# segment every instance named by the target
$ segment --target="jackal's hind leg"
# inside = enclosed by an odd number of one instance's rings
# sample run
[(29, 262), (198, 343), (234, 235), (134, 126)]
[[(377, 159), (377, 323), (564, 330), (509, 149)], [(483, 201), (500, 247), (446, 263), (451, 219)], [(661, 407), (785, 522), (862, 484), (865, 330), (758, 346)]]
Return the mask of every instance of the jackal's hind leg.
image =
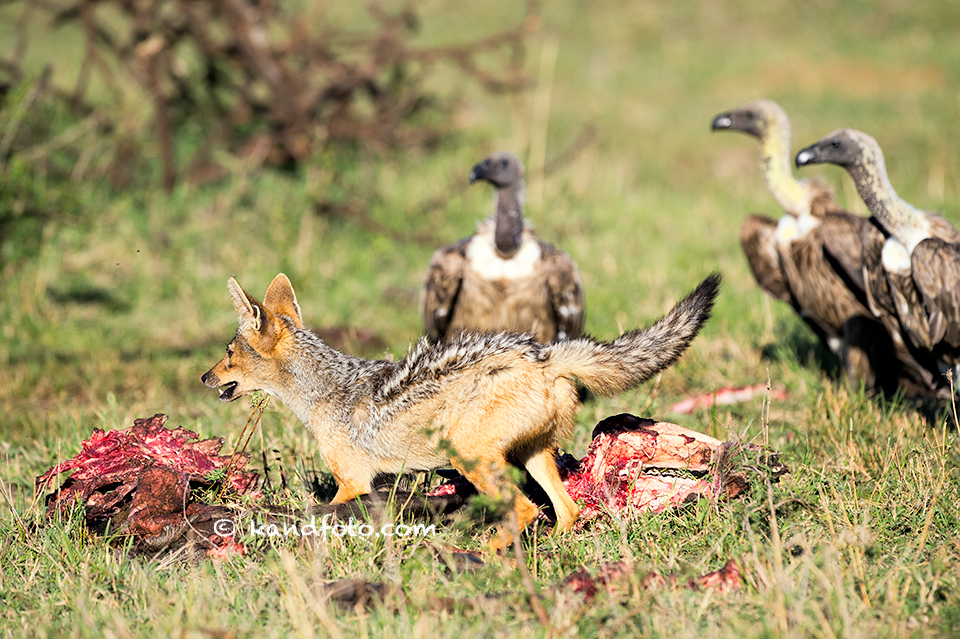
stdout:
[[(526, 526), (536, 518), (538, 509), (536, 505), (525, 496), (513, 482), (509, 480), (504, 472), (507, 463), (503, 455), (496, 458), (490, 458), (478, 460), (471, 464), (472, 468), (468, 470), (462, 462), (451, 460), (452, 465), (481, 493), (495, 497), (501, 497), (501, 489), (496, 480), (511, 486), (515, 495), (513, 509), (516, 514), (518, 526), (518, 531), (522, 531)], [(509, 523), (501, 526), (498, 534), (489, 544), (490, 549), (496, 552), (508, 549), (513, 540)]]
[(540, 485), (547, 494), (554, 508), (557, 519), (555, 531), (569, 531), (575, 523), (579, 515), (579, 508), (569, 495), (560, 478), (555, 459), (555, 451), (551, 448), (542, 448), (531, 455), (522, 462), (529, 473)]

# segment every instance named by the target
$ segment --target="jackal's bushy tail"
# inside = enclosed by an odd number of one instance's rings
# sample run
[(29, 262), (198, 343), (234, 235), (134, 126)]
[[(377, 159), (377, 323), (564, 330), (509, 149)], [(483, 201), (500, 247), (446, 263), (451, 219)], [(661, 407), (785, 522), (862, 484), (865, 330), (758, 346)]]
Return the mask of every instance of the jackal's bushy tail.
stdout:
[(601, 395), (612, 395), (637, 386), (674, 363), (686, 349), (710, 316), (719, 288), (721, 277), (719, 273), (712, 273), (696, 289), (676, 305), (671, 311), (648, 328), (629, 331), (611, 342), (598, 342), (586, 337), (550, 345), (550, 367), (562, 374), (574, 376), (590, 390)]

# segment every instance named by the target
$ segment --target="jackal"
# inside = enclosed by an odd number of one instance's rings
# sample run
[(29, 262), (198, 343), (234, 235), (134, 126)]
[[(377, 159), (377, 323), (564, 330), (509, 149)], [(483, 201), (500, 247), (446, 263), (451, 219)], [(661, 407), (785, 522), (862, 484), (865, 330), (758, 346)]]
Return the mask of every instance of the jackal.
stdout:
[[(558, 530), (567, 530), (575, 524), (580, 510), (563, 487), (554, 459), (558, 440), (570, 436), (578, 403), (576, 379), (596, 394), (612, 395), (635, 387), (676, 362), (709, 317), (722, 279), (718, 273), (711, 274), (695, 290), (649, 328), (630, 331), (607, 343), (584, 337), (552, 344), (540, 344), (532, 335), (512, 333), (465, 333), (433, 346), (423, 337), (401, 361), (370, 361), (336, 351), (303, 326), (300, 307), (289, 279), (281, 273), (269, 284), (262, 305), (230, 278), (227, 285), (239, 318), (239, 327), (222, 360), (200, 378), (207, 387), (220, 388), (220, 399), (228, 402), (259, 389), (280, 398), (315, 435), (323, 458), (339, 485), (333, 503), (343, 503), (371, 491), (371, 483), (377, 474), (437, 469), (450, 463), (483, 493), (498, 496), (499, 483), (508, 481), (503, 471), (509, 460), (521, 464), (546, 492), (555, 510)], [(521, 530), (536, 517), (537, 507), (517, 491), (513, 507)], [(505, 527), (490, 545), (496, 549), (512, 540)]]

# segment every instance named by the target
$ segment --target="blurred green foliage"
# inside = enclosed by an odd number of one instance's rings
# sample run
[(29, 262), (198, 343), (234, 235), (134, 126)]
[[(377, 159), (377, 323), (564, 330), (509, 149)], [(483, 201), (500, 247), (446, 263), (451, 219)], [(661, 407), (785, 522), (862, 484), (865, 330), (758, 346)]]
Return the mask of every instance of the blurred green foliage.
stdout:
[(69, 221), (78, 218), (82, 207), (78, 184), (69, 178), (77, 160), (69, 151), (55, 148), (49, 152), (38, 151), (42, 144), (55, 138), (65, 128), (76, 123), (56, 102), (36, 98), (45, 83), (42, 78), (38, 80), (25, 80), (7, 90), (0, 98), (0, 269), (6, 263), (15, 263), (37, 255), (46, 223), (52, 220)]

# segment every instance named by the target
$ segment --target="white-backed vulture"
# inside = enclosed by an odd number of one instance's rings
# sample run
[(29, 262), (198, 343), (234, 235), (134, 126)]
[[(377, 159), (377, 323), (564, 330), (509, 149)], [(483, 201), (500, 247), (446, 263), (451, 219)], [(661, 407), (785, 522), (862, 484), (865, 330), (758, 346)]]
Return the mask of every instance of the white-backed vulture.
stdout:
[(494, 215), (481, 223), (474, 235), (438, 249), (431, 259), (424, 286), (421, 306), (426, 335), (433, 341), (445, 339), (464, 331), (494, 332), (507, 330), (532, 333), (540, 341), (546, 343), (579, 337), (582, 332), (584, 319), (584, 298), (580, 271), (570, 256), (536, 237), (529, 223), (523, 219), (525, 189), (524, 172), (521, 160), (509, 153), (499, 151), (475, 165), (470, 174), (470, 182), (487, 181), (494, 186)]
[(853, 179), (859, 194), (886, 234), (880, 260), (864, 263), (864, 273), (872, 305), (894, 311), (903, 332), (917, 351), (932, 355), (942, 364), (941, 369), (956, 368), (960, 360), (960, 233), (942, 216), (915, 208), (898, 196), (889, 181), (881, 148), (873, 137), (852, 129), (839, 129), (799, 152), (796, 158), (797, 166), (819, 163), (832, 163), (844, 167)]
[(712, 130), (738, 130), (758, 138), (760, 145), (759, 161), (764, 180), (776, 200), (787, 213), (778, 221), (756, 214), (750, 215), (741, 227), (740, 240), (755, 278), (762, 289), (775, 298), (790, 303), (832, 352), (841, 358), (850, 381), (855, 385), (863, 381), (868, 387), (896, 385), (878, 377), (872, 361), (890, 357), (891, 344), (885, 342), (885, 333), (868, 308), (859, 267), (862, 247), (861, 235), (877, 231), (866, 219), (843, 210), (827, 184), (819, 179), (797, 180), (791, 170), (791, 129), (788, 117), (779, 105), (769, 100), (758, 100), (714, 117)]

